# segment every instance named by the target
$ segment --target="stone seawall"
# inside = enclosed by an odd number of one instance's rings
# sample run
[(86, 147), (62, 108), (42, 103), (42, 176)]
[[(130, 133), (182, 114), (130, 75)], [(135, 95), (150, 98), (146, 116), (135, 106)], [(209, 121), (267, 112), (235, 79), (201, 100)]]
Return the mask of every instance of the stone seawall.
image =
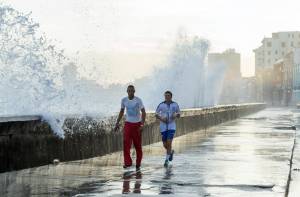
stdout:
[[(49, 164), (56, 158), (62, 161), (79, 160), (104, 155), (113, 152), (122, 150), (123, 143), (122, 140), (122, 131), (116, 132), (112, 132), (112, 127), (115, 117), (105, 121), (95, 119), (87, 117), (79, 119), (77, 118), (70, 118), (66, 119), (64, 124), (65, 138), (63, 139), (55, 135), (48, 124), (42, 121), (40, 117), (36, 116), (24, 116), (22, 117), (0, 118), (0, 172), (15, 170)], [(253, 104), (227, 105), (208, 108), (190, 109), (182, 110), (182, 117), (177, 120), (177, 128), (176, 137), (191, 132), (203, 129), (256, 112), (265, 108), (265, 104), (255, 103)], [(147, 123), (144, 128), (142, 137), (143, 145), (146, 145), (157, 142), (161, 139), (158, 122), (155, 120), (154, 113), (148, 112), (147, 117)]]

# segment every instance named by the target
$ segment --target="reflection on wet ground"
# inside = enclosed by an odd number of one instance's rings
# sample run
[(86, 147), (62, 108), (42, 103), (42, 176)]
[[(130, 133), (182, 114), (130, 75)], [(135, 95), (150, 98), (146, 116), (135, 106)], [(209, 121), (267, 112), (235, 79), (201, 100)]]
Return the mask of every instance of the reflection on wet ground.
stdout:
[(300, 152), (300, 132), (299, 134), (300, 126), (300, 109), (297, 113), (297, 115), (294, 115), (296, 120), (296, 122), (295, 120), (297, 130), (296, 133), (295, 147), (294, 147), (292, 164), (291, 171), (291, 180), (289, 190), (289, 197), (299, 197), (300, 193)]
[(163, 167), (164, 153), (161, 142), (144, 147), (144, 153), (143, 168), (141, 172), (124, 176), (122, 168), (122, 156), (121, 152), (91, 159), (69, 162), (12, 172), (0, 174), (0, 196), (95, 196), (150, 195), (160, 195), (169, 194), (176, 196), (284, 196), (289, 172), (289, 161), (295, 137), (295, 130), (289, 128), (295, 125), (299, 129), (300, 122), (298, 118), (298, 112), (290, 109), (271, 108), (238, 120), (223, 124), (207, 131), (199, 131), (174, 139), (175, 158), (172, 166), (167, 169)]

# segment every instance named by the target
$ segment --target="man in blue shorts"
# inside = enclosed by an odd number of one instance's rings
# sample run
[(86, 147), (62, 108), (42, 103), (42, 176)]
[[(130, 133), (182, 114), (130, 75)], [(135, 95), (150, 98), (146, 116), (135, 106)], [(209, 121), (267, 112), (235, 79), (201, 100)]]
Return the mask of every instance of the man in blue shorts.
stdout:
[(167, 167), (170, 161), (174, 160), (173, 159), (174, 150), (172, 150), (172, 141), (175, 134), (176, 128), (176, 124), (175, 120), (176, 118), (180, 118), (180, 110), (178, 105), (176, 102), (172, 101), (172, 94), (169, 90), (164, 93), (165, 99), (165, 101), (159, 104), (156, 110), (156, 118), (160, 120), (160, 128), (164, 147), (166, 150), (166, 157), (165, 161), (164, 166)]

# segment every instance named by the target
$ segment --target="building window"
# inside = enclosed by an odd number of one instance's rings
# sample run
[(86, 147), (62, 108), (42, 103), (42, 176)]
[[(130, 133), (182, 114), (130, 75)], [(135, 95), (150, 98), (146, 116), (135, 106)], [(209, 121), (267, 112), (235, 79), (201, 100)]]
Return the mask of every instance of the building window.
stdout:
[(278, 51), (276, 49), (275, 52), (276, 56), (278, 53)]
[(283, 41), (281, 44), (281, 48), (282, 46), (284, 48), (286, 45), (285, 41), (284, 43)]
[(271, 42), (267, 42), (267, 47), (272, 47), (272, 43)]
[(294, 34), (292, 34), (292, 38), (294, 38)]
[(271, 55), (271, 51), (268, 51), (268, 55)]
[(292, 43), (291, 41), (291, 47), (295, 46), (294, 45), (293, 41)]

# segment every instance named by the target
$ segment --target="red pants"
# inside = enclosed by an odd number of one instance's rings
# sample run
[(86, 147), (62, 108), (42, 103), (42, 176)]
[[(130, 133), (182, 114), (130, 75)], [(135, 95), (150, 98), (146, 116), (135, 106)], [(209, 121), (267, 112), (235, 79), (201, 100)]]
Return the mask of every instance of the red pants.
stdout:
[(130, 151), (132, 143), (133, 142), (136, 152), (136, 165), (139, 166), (140, 166), (142, 158), (142, 144), (140, 126), (141, 122), (135, 123), (125, 122), (123, 138), (123, 149), (124, 159), (124, 163), (126, 166), (130, 166), (132, 165), (132, 161), (130, 153)]

